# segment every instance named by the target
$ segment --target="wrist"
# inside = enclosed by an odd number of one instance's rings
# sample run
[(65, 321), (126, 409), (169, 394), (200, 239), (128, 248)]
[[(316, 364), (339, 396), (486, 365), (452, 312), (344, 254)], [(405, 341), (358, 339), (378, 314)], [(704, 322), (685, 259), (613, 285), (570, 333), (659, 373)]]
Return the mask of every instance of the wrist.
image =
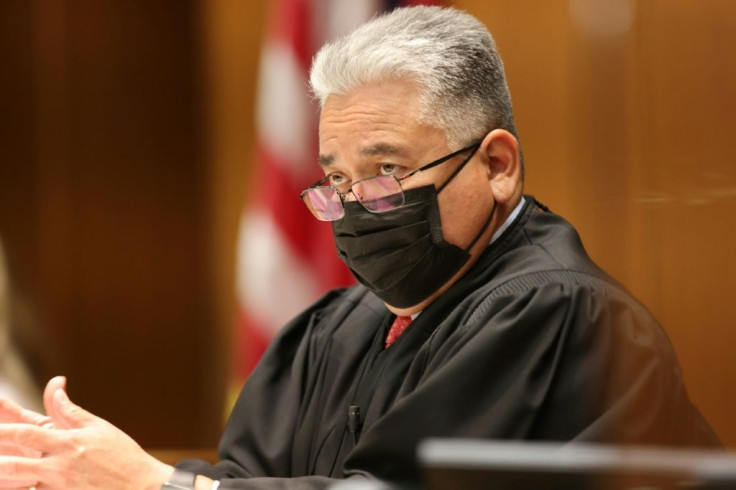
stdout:
[(215, 482), (215, 481), (207, 477), (200, 475), (198, 475), (195, 481), (195, 485), (194, 490), (214, 490), (219, 486), (219, 482)]
[(194, 473), (177, 469), (173, 469), (173, 470), (166, 480), (159, 488), (159, 490), (195, 490), (195, 480), (198, 476)]
[(155, 487), (155, 490), (216, 490), (219, 486), (219, 481), (215, 481), (205, 476), (171, 468), (171, 472), (160, 486)]
[(154, 459), (154, 463), (146, 476), (144, 484), (135, 486), (134, 489), (156, 490), (160, 490), (163, 484), (168, 481), (168, 480), (173, 473), (175, 469), (173, 466), (166, 464)]

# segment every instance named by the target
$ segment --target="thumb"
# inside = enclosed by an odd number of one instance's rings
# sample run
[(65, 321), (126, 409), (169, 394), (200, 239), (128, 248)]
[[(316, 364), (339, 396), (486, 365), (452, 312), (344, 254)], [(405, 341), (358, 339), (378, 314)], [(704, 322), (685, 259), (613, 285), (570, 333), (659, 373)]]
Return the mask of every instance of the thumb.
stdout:
[(43, 402), (47, 415), (53, 419), (55, 418), (53, 401), (54, 393), (59, 389), (65, 389), (66, 385), (66, 378), (63, 376), (56, 376), (49, 381), (46, 386), (43, 393)]
[(71, 401), (63, 388), (59, 388), (53, 394), (53, 414), (52, 418), (55, 425), (60, 428), (80, 428), (94, 423), (97, 419), (95, 416), (78, 406)]

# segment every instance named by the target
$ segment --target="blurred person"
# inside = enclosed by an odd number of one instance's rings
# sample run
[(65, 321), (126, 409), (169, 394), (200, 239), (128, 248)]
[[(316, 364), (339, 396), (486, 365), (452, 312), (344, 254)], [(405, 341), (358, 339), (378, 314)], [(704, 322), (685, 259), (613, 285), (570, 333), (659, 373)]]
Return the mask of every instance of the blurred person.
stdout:
[(2, 240), (0, 240), (0, 396), (34, 409), (40, 408), (40, 390), (33, 381), (28, 369), (22, 357), (12, 339), (11, 330), (11, 296), (10, 283)]
[(489, 32), (476, 18), (454, 9), (415, 6), (378, 17), (345, 37), (324, 46), (313, 60), (310, 85), (320, 102), (319, 162), (326, 176), (300, 196), (317, 219), (331, 222), (338, 253), (361, 284), (330, 292), (284, 327), (249, 379), (231, 415), (219, 447), (220, 463), (184, 460), (175, 469), (156, 460), (120, 430), (69, 401), (63, 377), (51, 379), (44, 393), (46, 416), (4, 401), (0, 440), (23, 448), (29, 455), (0, 457), (0, 477), (16, 487), (33, 486), (46, 489), (323, 489), (339, 482), (382, 481), (403, 487), (417, 486), (419, 479), (414, 452), (419, 441), (428, 437), (448, 437), (653, 444), (679, 446), (718, 446), (718, 440), (688, 398), (675, 356), (664, 332), (643, 306), (589, 259), (574, 228), (531, 196), (523, 194), (523, 162), (502, 63)]

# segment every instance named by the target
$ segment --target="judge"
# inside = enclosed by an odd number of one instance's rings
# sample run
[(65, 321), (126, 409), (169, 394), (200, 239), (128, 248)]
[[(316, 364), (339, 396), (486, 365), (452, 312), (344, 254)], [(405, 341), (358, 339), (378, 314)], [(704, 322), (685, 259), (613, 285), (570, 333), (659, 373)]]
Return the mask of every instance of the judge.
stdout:
[(361, 284), (330, 292), (284, 327), (247, 383), (233, 411), (219, 447), (219, 464), (183, 460), (175, 470), (152, 458), (122, 432), (69, 401), (61, 377), (51, 381), (46, 391), (47, 416), (28, 411), (4, 401), (0, 439), (21, 449), (22, 455), (0, 457), (0, 477), (18, 487), (35, 485), (44, 489), (321, 489), (341, 479), (377, 479), (408, 487), (419, 482), (414, 454), (418, 441), (431, 436), (703, 446), (718, 442), (687, 396), (674, 353), (662, 329), (640, 303), (589, 259), (574, 228), (530, 195), (523, 195), (523, 163), (503, 67), (489, 32), (474, 18), (454, 9), (420, 7), (397, 10), (363, 25), (348, 36), (323, 47), (312, 64), (311, 85), (322, 106), (319, 131), (319, 164), (326, 175), (300, 196), (317, 219), (331, 222), (337, 251)]

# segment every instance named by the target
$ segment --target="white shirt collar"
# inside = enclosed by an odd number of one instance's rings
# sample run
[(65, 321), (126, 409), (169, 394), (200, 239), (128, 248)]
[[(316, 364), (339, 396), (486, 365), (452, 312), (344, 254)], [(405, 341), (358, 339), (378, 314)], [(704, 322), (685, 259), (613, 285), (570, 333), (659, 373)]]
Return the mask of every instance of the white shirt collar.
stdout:
[(491, 238), (490, 243), (493, 243), (515, 220), (521, 211), (525, 203), (525, 198), (522, 196), (520, 201), (504, 222), (494, 233)]

